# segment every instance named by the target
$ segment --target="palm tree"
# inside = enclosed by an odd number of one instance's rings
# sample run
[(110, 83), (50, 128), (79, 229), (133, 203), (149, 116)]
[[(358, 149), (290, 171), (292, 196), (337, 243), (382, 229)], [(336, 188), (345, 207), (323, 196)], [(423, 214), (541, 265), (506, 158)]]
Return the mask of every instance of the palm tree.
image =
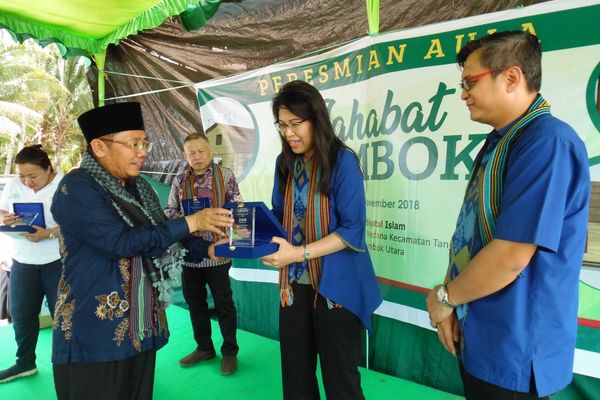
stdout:
[(85, 146), (83, 138), (76, 122), (76, 116), (93, 107), (92, 96), (85, 74), (86, 64), (79, 58), (62, 59), (57, 45), (50, 45), (42, 48), (30, 39), (22, 44), (0, 39), (0, 147), (4, 150), (1, 154), (6, 154), (4, 161), (6, 170), (10, 170), (12, 159), (15, 150), (31, 143), (42, 143), (54, 159), (54, 165), (65, 171), (77, 164)]
[[(5, 154), (4, 174), (10, 174), (12, 163), (16, 148), (20, 148), (24, 146), (26, 136), (24, 133), (28, 131), (34, 131), (42, 120), (41, 114), (25, 106), (18, 104), (0, 100), (0, 154)], [(19, 120), (20, 123), (14, 122)]]
[(48, 106), (42, 125), (43, 140), (50, 142), (55, 156), (55, 165), (59, 165), (68, 170), (72, 165), (70, 161), (63, 165), (62, 160), (62, 153), (70, 151), (76, 153), (69, 154), (65, 160), (72, 160), (74, 155), (79, 159), (85, 147), (85, 142), (76, 121), (76, 117), (93, 106), (90, 88), (86, 78), (85, 71), (86, 67), (80, 58), (71, 58), (65, 59), (57, 57), (48, 72), (55, 80), (54, 101)]

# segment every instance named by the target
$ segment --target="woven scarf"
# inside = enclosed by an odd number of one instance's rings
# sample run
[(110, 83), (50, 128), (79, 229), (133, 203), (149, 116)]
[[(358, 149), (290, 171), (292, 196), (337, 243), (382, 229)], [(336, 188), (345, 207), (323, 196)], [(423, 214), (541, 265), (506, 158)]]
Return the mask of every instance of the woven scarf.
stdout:
[[(479, 212), (479, 221), (480, 235), (483, 247), (493, 239), (496, 221), (500, 211), (501, 201), (503, 194), (503, 189), (506, 165), (511, 145), (523, 135), (530, 124), (542, 115), (550, 114), (550, 106), (539, 93), (538, 96), (522, 118), (517, 121), (510, 130), (503, 135), (498, 144), (492, 151), (482, 178), (479, 182), (478, 190)], [(472, 176), (477, 172), (474, 169)]]
[[(306, 244), (316, 241), (328, 235), (330, 219), (329, 210), (329, 198), (318, 191), (318, 187), (320, 180), (320, 169), (314, 164), (308, 173), (308, 189), (306, 209), (304, 214), (305, 224), (304, 240)], [(294, 212), (294, 200), (299, 198), (296, 191), (305, 185), (296, 185), (296, 175), (301, 178), (303, 174), (288, 174), (284, 196), (283, 226), (288, 234), (287, 240), (291, 243), (295, 242), (293, 236), (295, 220), (297, 225), (297, 216)], [(290, 264), (280, 269), (279, 279), (281, 307), (293, 305), (293, 293), (290, 283)], [(312, 288), (318, 291), (321, 274), (321, 258), (308, 259), (308, 269)], [(294, 171), (300, 171), (302, 167), (297, 164), (304, 162), (299, 156), (294, 163)]]
[[(212, 171), (212, 207), (222, 207), (225, 202), (226, 189), (222, 169), (212, 161), (211, 165)], [(180, 190), (179, 197), (181, 200), (197, 198), (194, 188), (195, 184), (200, 181), (200, 177), (194, 173), (190, 166), (185, 173)], [(202, 232), (198, 231), (193, 233), (193, 235), (202, 237)], [(212, 235), (214, 241), (216, 241), (216, 235)]]
[[(306, 212), (308, 200), (309, 174), (312, 168), (312, 159), (305, 162), (297, 162), (294, 164), (292, 184), (294, 185), (293, 192), (293, 212), (291, 236), (291, 245), (301, 246), (306, 244), (305, 227), (304, 219)], [(299, 281), (308, 266), (307, 260), (302, 262), (292, 263), (289, 267), (288, 278), (290, 282)]]
[[(186, 250), (178, 243), (174, 243), (159, 257), (154, 259), (154, 263), (162, 272), (160, 281), (153, 284), (158, 292), (158, 303), (154, 304), (152, 283), (143, 271), (141, 256), (136, 256), (131, 259), (130, 288), (130, 333), (141, 340), (156, 330), (152, 317), (155, 307), (164, 309), (168, 304), (172, 303), (172, 291), (173, 287), (179, 286), (184, 257)], [(127, 203), (138, 208), (152, 225), (158, 225), (166, 220), (158, 198), (153, 188), (142, 178), (135, 179), (134, 184), (139, 196), (139, 200), (123, 187), (120, 180), (107, 172), (90, 153), (85, 152), (81, 162), (81, 168), (89, 172), (99, 185), (113, 198), (118, 198), (118, 201)], [(136, 226), (130, 215), (123, 207), (113, 200), (112, 205), (124, 222), (131, 227)]]

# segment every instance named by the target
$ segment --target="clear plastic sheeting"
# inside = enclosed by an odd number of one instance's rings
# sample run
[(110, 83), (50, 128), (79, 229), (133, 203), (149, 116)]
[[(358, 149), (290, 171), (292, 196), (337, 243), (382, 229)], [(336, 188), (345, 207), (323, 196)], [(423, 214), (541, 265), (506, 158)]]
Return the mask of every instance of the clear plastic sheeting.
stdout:
[[(190, 133), (202, 130), (196, 96), (192, 84), (206, 80), (240, 73), (326, 49), (368, 34), (368, 20), (365, 0), (247, 0), (234, 2), (222, 1), (218, 11), (205, 26), (195, 31), (185, 32), (177, 18), (168, 19), (159, 27), (122, 40), (119, 46), (110, 46), (106, 62), (106, 99), (140, 93), (155, 92), (128, 99), (140, 101), (143, 107), (147, 133), (156, 145), (146, 164), (147, 170), (176, 173), (180, 166), (182, 139)], [(487, 0), (477, 1), (405, 0), (380, 0), (379, 33), (525, 6), (544, 1), (507, 0), (502, 2)], [(153, 175), (160, 181), (170, 183), (172, 175)], [(154, 78), (148, 79), (132, 76), (111, 74), (110, 71)], [(89, 75), (94, 89), (97, 75), (95, 71)], [(163, 89), (180, 87), (174, 90)]]

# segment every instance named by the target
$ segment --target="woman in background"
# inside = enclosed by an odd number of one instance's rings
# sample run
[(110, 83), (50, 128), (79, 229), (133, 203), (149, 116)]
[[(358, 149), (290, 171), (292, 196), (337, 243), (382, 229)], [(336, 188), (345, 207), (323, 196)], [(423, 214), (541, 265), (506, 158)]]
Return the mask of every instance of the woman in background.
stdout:
[(279, 325), (284, 399), (320, 399), (319, 390), (315, 373), (317, 356), (319, 356), (325, 392), (328, 399), (364, 399), (358, 366), (362, 353), (363, 328), (371, 329), (371, 316), (382, 300), (365, 240), (366, 218), (366, 204), (362, 172), (356, 155), (334, 133), (324, 100), (316, 88), (302, 81), (294, 81), (284, 85), (273, 101), (272, 110), (282, 143), (282, 150), (276, 162), (275, 182), (272, 194), (272, 204), (288, 235), (287, 239), (274, 237), (273, 242), (280, 244), (277, 252), (263, 258), (263, 263), (280, 269), (281, 304)]
[(32, 224), (35, 232), (21, 234), (22, 238), (13, 239), (12, 265), (10, 275), (10, 285), (9, 302), (17, 346), (16, 364), (0, 372), (0, 384), (37, 373), (35, 352), (39, 330), (39, 316), (44, 296), (48, 299), (48, 310), (53, 315), (57, 294), (57, 289), (62, 267), (59, 252), (58, 229), (50, 211), (52, 198), (62, 176), (52, 166), (47, 153), (43, 150), (41, 145), (26, 146), (17, 154), (15, 160), (17, 177), (6, 185), (0, 197), (0, 217), (3, 225), (11, 225), (17, 223), (21, 218), (13, 213), (13, 203), (43, 203), (46, 229)]

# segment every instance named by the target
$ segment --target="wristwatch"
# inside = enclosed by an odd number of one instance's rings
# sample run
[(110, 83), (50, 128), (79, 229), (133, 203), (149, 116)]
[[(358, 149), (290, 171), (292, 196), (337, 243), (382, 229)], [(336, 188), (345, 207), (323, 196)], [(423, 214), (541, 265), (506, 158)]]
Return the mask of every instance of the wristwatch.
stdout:
[(310, 253), (306, 245), (304, 245), (304, 257), (303, 261), (305, 262), (308, 261), (309, 257), (310, 257)]
[(51, 231), (48, 236), (48, 240), (54, 239), (55, 236), (54, 235)]
[(449, 308), (454, 308), (457, 306), (456, 305), (450, 302), (448, 298), (448, 293), (447, 288), (445, 284), (442, 284), (435, 287), (435, 291), (438, 301), (443, 305)]

